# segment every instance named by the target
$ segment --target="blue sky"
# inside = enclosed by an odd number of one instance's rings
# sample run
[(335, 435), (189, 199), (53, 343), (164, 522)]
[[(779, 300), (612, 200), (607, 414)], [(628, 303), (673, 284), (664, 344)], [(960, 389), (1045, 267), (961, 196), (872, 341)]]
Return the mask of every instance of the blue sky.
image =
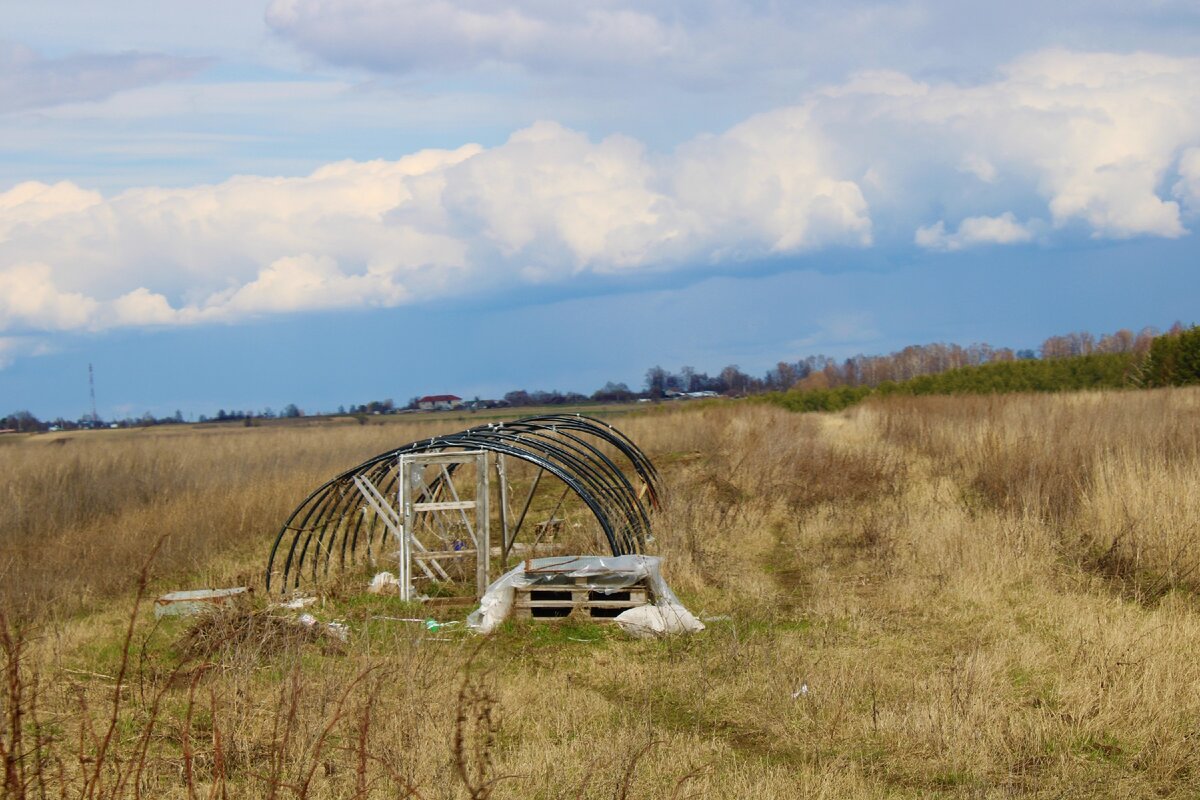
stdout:
[(308, 410), (434, 392), (490, 396), (518, 387), (591, 391), (610, 378), (636, 385), (651, 364), (715, 371), (731, 362), (758, 374), (782, 358), (883, 352), (931, 340), (1032, 347), (1052, 333), (1193, 322), (1200, 292), (1194, 232), (1200, 220), (1200, 17), (1195, 3), (779, 3), (684, 0), (578, 2), (393, 0), (241, 0), (194, 4), (55, 2), (6, 8), (0, 62), (0, 410), (75, 417), (87, 411), (87, 363), (94, 363), (102, 417), (301, 405)]

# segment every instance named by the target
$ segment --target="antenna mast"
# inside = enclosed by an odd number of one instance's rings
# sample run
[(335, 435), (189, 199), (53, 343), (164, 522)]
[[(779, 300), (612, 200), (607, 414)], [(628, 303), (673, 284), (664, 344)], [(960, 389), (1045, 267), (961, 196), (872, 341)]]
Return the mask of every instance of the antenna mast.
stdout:
[(99, 422), (96, 405), (93, 365), (90, 362), (88, 368), (90, 397), (91, 403), (91, 419), (94, 425)]

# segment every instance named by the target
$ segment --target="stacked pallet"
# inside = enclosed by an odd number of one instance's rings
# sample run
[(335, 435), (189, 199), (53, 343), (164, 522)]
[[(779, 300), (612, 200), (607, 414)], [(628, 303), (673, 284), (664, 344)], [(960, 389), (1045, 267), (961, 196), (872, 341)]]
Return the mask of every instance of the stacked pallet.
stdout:
[(651, 604), (653, 599), (648, 583), (645, 579), (631, 584), (626, 580), (615, 582), (609, 575), (577, 576), (545, 570), (526, 572), (526, 576), (534, 580), (531, 584), (514, 588), (512, 615), (517, 618), (547, 619), (568, 617), (573, 614), (598, 622), (610, 621), (628, 609)]

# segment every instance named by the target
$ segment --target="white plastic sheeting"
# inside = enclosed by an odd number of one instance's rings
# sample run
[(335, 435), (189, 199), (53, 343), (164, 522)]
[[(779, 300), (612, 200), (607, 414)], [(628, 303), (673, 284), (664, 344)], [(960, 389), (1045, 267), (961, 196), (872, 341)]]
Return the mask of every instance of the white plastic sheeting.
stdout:
[(624, 632), (635, 638), (657, 638), (678, 633), (690, 633), (704, 629), (705, 625), (679, 603), (665, 603), (628, 609), (616, 617), (615, 621)]
[(399, 581), (395, 575), (387, 571), (383, 571), (374, 575), (368, 587), (368, 592), (373, 594), (392, 593), (398, 593)]
[(171, 592), (160, 597), (155, 601), (154, 614), (156, 618), (166, 616), (190, 616), (200, 614), (229, 604), (250, 591), (248, 587), (235, 587), (226, 589), (206, 589)]
[(650, 637), (703, 630), (704, 625), (684, 608), (662, 577), (659, 557), (640, 555), (617, 556), (568, 556), (537, 558), (520, 564), (493, 582), (482, 597), (480, 607), (468, 616), (467, 626), (478, 633), (489, 634), (508, 617), (511, 613), (515, 588), (545, 584), (552, 585), (563, 577), (590, 577), (589, 585), (592, 590), (604, 593), (622, 592), (633, 586), (645, 583), (649, 586), (654, 602), (653, 606), (628, 609), (614, 619), (623, 629), (636, 637)]

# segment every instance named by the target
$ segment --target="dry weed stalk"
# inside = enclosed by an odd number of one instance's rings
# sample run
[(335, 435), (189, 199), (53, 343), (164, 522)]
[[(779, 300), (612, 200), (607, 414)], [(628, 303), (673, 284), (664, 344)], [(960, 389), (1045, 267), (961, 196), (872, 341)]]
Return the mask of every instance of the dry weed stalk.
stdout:
[(0, 756), (3, 760), (5, 797), (23, 798), (29, 784), (29, 762), (39, 763), (36, 740), (33, 752), (26, 751), (25, 736), (25, 713), (36, 697), (36, 691), (26, 673), (24, 665), (25, 636), (23, 630), (10, 628), (8, 617), (0, 609), (0, 650), (4, 657), (4, 713), (5, 731), (0, 740)]
[[(11, 625), (6, 615), (0, 610), (0, 652), (4, 657), (4, 698), (0, 750), (4, 766), (4, 800), (47, 797), (48, 792), (90, 800), (137, 800), (145, 796), (147, 773), (161, 771), (163, 765), (150, 762), (150, 743), (161, 737), (161, 713), (164, 701), (182, 673), (191, 666), (183, 712), (180, 743), (182, 786), (189, 800), (201, 797), (197, 745), (193, 736), (196, 712), (202, 708), (197, 689), (217, 665), (210, 662), (194, 663), (194, 652), (187, 652), (151, 695), (149, 706), (142, 717), (131, 716), (126, 699), (134, 633), (155, 551), (151, 552), (139, 573), (137, 589), (125, 629), (110, 702), (104, 715), (98, 719), (83, 687), (77, 693), (78, 734), (65, 760), (58, 748), (70, 743), (46, 736), (38, 718), (37, 680), (27, 667), (27, 630)], [(314, 777), (323, 766), (329, 774), (330, 737), (346, 717), (350, 701), (383, 665), (367, 666), (345, 685), (313, 741), (294, 754), (293, 733), (297, 728), (300, 704), (304, 691), (298, 666), (282, 686), (274, 720), (267, 775), (259, 775), (266, 797), (277, 798), (282, 790), (301, 800), (312, 797)], [(217, 689), (209, 685), (207, 708), (209, 731), (203, 759), (209, 763), (207, 800), (227, 800), (230, 794), (228, 768)], [(371, 796), (366, 765), (379, 761), (369, 756), (370, 707), (377, 700), (382, 683), (377, 680), (363, 701), (356, 730), (356, 799)], [(384, 764), (385, 771), (406, 796), (421, 797), (414, 787)], [(117, 730), (135, 726), (132, 747), (121, 748)], [(201, 618), (196, 627), (208, 630), (212, 624)], [(78, 765), (78, 771), (70, 771), (68, 764)]]
[(496, 739), (500, 726), (497, 711), (497, 698), (493, 688), (488, 683), (488, 675), (478, 677), (471, 672), (476, 659), (486, 644), (484, 639), (473, 650), (463, 668), (463, 677), (458, 691), (452, 748), (455, 772), (473, 800), (488, 800), (499, 781), (514, 777), (510, 775), (493, 776)]
[(628, 800), (629, 793), (638, 762), (654, 747), (661, 743), (652, 739), (634, 752), (628, 759), (622, 778), (617, 784), (614, 790), (613, 800)]

